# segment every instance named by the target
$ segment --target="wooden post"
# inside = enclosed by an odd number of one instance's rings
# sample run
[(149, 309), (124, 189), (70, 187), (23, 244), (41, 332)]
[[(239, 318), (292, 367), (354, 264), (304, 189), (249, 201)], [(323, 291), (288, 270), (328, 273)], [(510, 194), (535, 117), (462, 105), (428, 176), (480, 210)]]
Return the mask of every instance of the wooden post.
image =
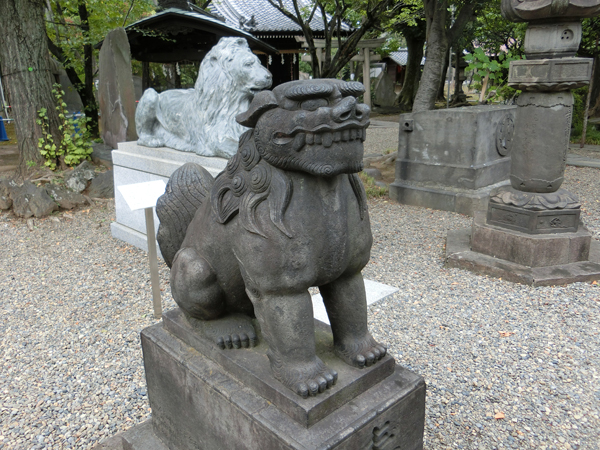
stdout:
[(371, 96), (370, 73), (370, 48), (362, 48), (361, 51), (363, 55), (364, 59), (363, 64), (363, 83), (365, 88), (364, 99), (364, 103), (371, 107)]
[[(597, 58), (594, 56), (592, 69), (590, 82), (588, 86), (588, 92), (586, 100), (586, 104), (583, 117), (583, 121), (582, 134), (580, 144), (580, 148), (584, 148), (586, 138), (588, 121), (589, 109), (591, 100), (591, 96), (593, 88), (593, 84), (596, 67), (596, 62)], [(600, 38), (598, 38), (596, 42), (596, 47), (597, 49), (600, 42)]]
[(144, 91), (150, 87), (150, 68), (149, 64), (151, 64), (147, 61), (142, 61), (142, 90)]
[(480, 104), (484, 102), (486, 90), (487, 90), (487, 86), (489, 81), (489, 75), (486, 75), (483, 81), (479, 99), (479, 102)]

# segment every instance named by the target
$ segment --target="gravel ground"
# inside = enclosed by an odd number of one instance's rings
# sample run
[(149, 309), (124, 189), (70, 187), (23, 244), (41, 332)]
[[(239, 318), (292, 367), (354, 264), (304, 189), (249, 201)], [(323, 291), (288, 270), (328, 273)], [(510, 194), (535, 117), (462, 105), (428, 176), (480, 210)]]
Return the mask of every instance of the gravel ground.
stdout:
[[(445, 238), (447, 231), (470, 226), (470, 218), (452, 213), (399, 205), (383, 199), (369, 202), (374, 240), (371, 262), (364, 271), (365, 277), (401, 288), (398, 294), (370, 307), (370, 326), (375, 337), (386, 343), (397, 362), (424, 376), (428, 385), (425, 438), (427, 449), (600, 449), (600, 286), (581, 282), (570, 286), (533, 288), (443, 267)], [(150, 417), (138, 333), (154, 322), (146, 254), (111, 237), (109, 225), (114, 218), (114, 204), (106, 203), (99, 206), (36, 221), (34, 231), (8, 213), (0, 213), (0, 413), (0, 449), (90, 449), (95, 443)], [(568, 167), (565, 187), (579, 194), (584, 205), (582, 218), (597, 239), (600, 234), (600, 194), (597, 169)], [(168, 283), (168, 269), (161, 263), (160, 274), (166, 309), (174, 307)]]

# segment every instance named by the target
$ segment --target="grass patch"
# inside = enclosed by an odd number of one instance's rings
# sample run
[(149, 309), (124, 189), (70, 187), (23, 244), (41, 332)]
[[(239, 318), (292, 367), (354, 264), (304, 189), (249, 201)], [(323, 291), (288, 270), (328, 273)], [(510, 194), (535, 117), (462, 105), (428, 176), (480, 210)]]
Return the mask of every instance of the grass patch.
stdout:
[(366, 192), (368, 198), (380, 198), (388, 195), (388, 187), (381, 187), (376, 184), (375, 179), (369, 176), (363, 172), (359, 172), (359, 176), (362, 181), (365, 188)]
[[(600, 130), (598, 130), (596, 126), (592, 125), (588, 125), (586, 133), (586, 137), (585, 144), (590, 145), (600, 145)], [(571, 138), (571, 143), (580, 143), (581, 139), (582, 131), (582, 125), (576, 126), (572, 133)]]

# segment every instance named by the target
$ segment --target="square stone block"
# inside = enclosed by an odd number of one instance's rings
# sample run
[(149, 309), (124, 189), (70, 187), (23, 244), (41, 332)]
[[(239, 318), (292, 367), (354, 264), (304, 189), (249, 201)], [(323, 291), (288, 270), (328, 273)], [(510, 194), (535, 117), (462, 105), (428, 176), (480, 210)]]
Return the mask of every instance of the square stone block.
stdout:
[(394, 183), (390, 184), (390, 195), (394, 200), (403, 203), (470, 214), (486, 202), (491, 187), (497, 187), (508, 183), (510, 171), (510, 154), (516, 106), (475, 106), (404, 114), (400, 116), (399, 146)]
[[(197, 332), (183, 340), (179, 337), (192, 331), (180, 322), (182, 317), (175, 313), (163, 323), (147, 328), (141, 334), (150, 404), (152, 408), (153, 431), (170, 450), (197, 450), (246, 449), (250, 450), (301, 449), (422, 449), (425, 411), (425, 386), (423, 378), (395, 364), (391, 358), (364, 370), (350, 367), (339, 375), (339, 383), (318, 397), (304, 399), (292, 393), (272, 378), (263, 348), (231, 350), (221, 350), (213, 346), (209, 352), (205, 344), (198, 343), (203, 339)], [(325, 327), (318, 332), (319, 356), (336, 370), (323, 346), (332, 345), (331, 336)], [(371, 381), (360, 381), (366, 377)]]
[(475, 214), (472, 227), (471, 246), (472, 251), (529, 267), (538, 267), (555, 266), (588, 260), (591, 241), (591, 233), (581, 224), (577, 232), (550, 234), (530, 234), (515, 230), (503, 228), (486, 223), (486, 214), (483, 210)]

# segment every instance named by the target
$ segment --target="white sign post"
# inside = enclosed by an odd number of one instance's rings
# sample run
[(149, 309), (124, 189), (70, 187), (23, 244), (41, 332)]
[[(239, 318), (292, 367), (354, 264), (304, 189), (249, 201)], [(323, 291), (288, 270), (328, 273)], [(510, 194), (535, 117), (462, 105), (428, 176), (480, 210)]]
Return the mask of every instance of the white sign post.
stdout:
[(153, 210), (159, 197), (165, 193), (165, 183), (163, 180), (119, 186), (118, 189), (123, 196), (127, 204), (132, 211), (145, 209), (146, 232), (148, 247), (148, 253), (150, 269), (154, 314), (155, 318), (160, 319), (162, 315), (162, 309), (160, 289), (158, 270), (154, 220)]

